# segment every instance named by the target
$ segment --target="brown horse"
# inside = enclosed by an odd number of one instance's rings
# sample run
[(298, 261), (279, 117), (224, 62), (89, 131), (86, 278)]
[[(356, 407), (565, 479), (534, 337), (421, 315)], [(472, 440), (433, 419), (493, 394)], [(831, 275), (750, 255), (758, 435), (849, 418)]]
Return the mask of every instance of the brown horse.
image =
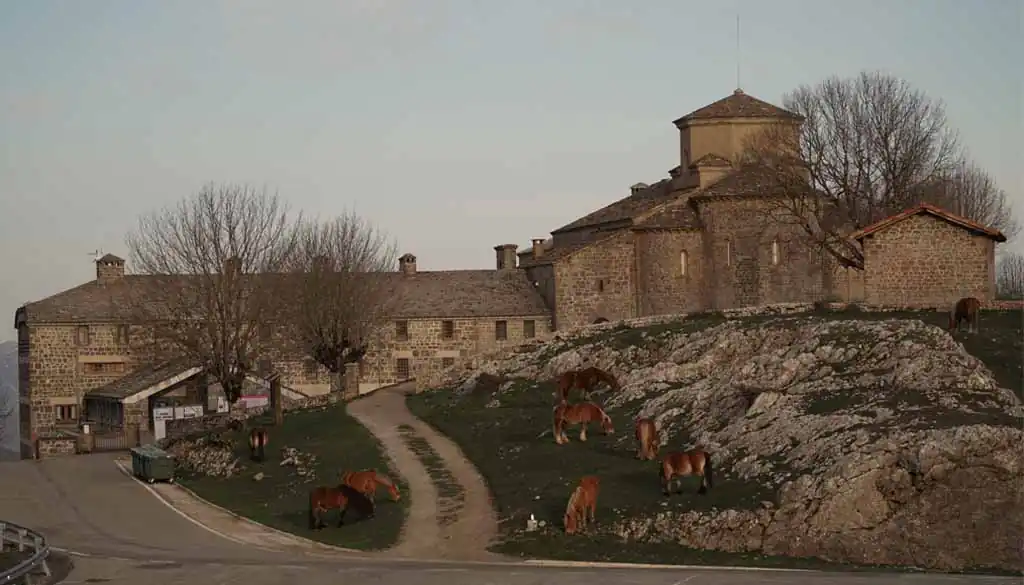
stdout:
[(252, 461), (265, 461), (265, 449), (268, 444), (268, 432), (263, 427), (258, 427), (251, 430), (249, 435), (250, 457)]
[(664, 495), (669, 496), (671, 483), (674, 477), (683, 477), (689, 475), (701, 475), (701, 484), (696, 493), (703, 494), (713, 486), (711, 455), (705, 451), (698, 448), (690, 451), (669, 453), (662, 460), (660, 474)]
[(635, 426), (635, 436), (639, 444), (636, 458), (643, 460), (652, 460), (656, 458), (660, 442), (659, 435), (654, 421), (649, 418), (637, 418)]
[(981, 303), (976, 297), (966, 297), (958, 300), (949, 315), (949, 331), (951, 332), (955, 329), (958, 333), (960, 330), (960, 323), (965, 320), (968, 325), (968, 332), (976, 333), (978, 326), (978, 319), (981, 308)]
[(584, 401), (588, 398), (589, 393), (594, 390), (597, 385), (603, 382), (613, 390), (619, 390), (619, 383), (612, 374), (595, 367), (588, 367), (581, 370), (566, 371), (557, 377), (557, 392), (555, 397), (564, 402), (568, 400), (569, 393), (574, 389), (582, 390)]
[(400, 500), (400, 494), (398, 488), (390, 478), (377, 472), (374, 468), (361, 471), (348, 471), (342, 474), (341, 478), (341, 482), (356, 489), (365, 495), (372, 501), (374, 500), (376, 491), (379, 485), (387, 488), (392, 500), (396, 502)]
[(580, 441), (587, 441), (586, 433), (589, 423), (598, 422), (605, 434), (611, 434), (615, 432), (611, 418), (597, 405), (591, 402), (580, 403), (571, 405), (565, 402), (560, 402), (553, 410), (553, 430), (556, 444), (566, 444), (569, 440), (565, 433), (565, 426), (576, 424), (581, 424)]
[(590, 522), (595, 521), (596, 508), (600, 479), (596, 476), (591, 475), (583, 477), (571, 496), (569, 500), (563, 520), (566, 533), (573, 534), (580, 528), (586, 528), (589, 513)]
[(309, 529), (318, 530), (326, 526), (324, 519), (326, 514), (329, 510), (336, 509), (340, 510), (338, 524), (340, 528), (344, 523), (344, 518), (349, 508), (353, 508), (364, 518), (372, 518), (375, 514), (375, 504), (361, 492), (351, 486), (343, 484), (336, 487), (321, 486), (313, 489), (309, 495)]

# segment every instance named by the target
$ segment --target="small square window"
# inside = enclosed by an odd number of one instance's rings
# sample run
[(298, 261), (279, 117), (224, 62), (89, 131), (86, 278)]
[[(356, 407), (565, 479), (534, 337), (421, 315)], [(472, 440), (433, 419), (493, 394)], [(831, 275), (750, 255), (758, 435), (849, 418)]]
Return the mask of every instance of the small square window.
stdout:
[(406, 380), (410, 378), (410, 362), (408, 358), (398, 358), (396, 363), (397, 377), (400, 380)]
[(407, 341), (409, 338), (409, 334), (408, 321), (396, 321), (396, 338), (400, 341)]
[(57, 422), (67, 423), (72, 422), (78, 422), (78, 409), (77, 405), (60, 405), (55, 408)]
[(445, 368), (449, 368), (455, 365), (455, 359), (451, 357), (444, 357), (446, 358), (442, 358), (442, 367)]
[(597, 291), (600, 292), (604, 292), (605, 287), (605, 283), (603, 279), (599, 279), (597, 282)]
[(130, 327), (127, 325), (119, 325), (117, 329), (117, 344), (126, 346), (129, 345), (130, 339)]
[(495, 340), (507, 340), (507, 321), (502, 320), (500, 321), (496, 321), (495, 326)]
[(454, 321), (446, 320), (442, 322), (442, 339), (453, 339), (454, 337), (455, 326)]
[(536, 329), (534, 320), (524, 320), (523, 325), (523, 337), (526, 339), (533, 339), (536, 335)]

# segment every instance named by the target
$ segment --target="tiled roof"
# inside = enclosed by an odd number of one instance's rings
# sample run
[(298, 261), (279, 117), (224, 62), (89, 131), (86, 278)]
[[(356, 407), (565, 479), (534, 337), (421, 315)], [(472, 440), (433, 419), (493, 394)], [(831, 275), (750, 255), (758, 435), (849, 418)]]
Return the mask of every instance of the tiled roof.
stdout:
[(532, 254), (527, 256), (520, 256), (519, 267), (526, 268), (550, 264), (594, 243), (603, 239), (604, 237), (597, 239), (591, 239), (582, 242), (578, 242), (568, 245), (563, 245), (546, 249), (542, 257), (538, 259), (533, 258)]
[(922, 213), (926, 213), (973, 232), (990, 238), (998, 242), (1006, 242), (1006, 237), (1000, 231), (983, 225), (933, 205), (922, 203), (917, 206), (896, 214), (850, 234), (851, 239), (860, 240), (869, 235), (889, 227), (904, 220)]
[(636, 230), (679, 229), (699, 229), (703, 227), (697, 212), (688, 201), (677, 205), (671, 205), (654, 213), (636, 224), (632, 229)]
[(767, 171), (754, 167), (748, 167), (732, 171), (716, 182), (692, 195), (693, 199), (703, 199), (733, 197), (764, 196), (769, 194), (776, 182), (772, 176)]
[(779, 107), (749, 95), (738, 89), (733, 94), (694, 111), (674, 121), (677, 126), (684, 124), (689, 121), (703, 119), (752, 118), (784, 118), (796, 120), (803, 120), (802, 116)]
[(92, 396), (121, 399), (131, 396), (155, 385), (170, 379), (196, 366), (191, 361), (185, 358), (180, 358), (156, 364), (152, 364), (140, 367), (119, 379), (100, 387), (95, 388), (86, 392), (87, 396)]
[(552, 233), (567, 232), (593, 226), (621, 221), (630, 220), (638, 214), (642, 213), (660, 204), (665, 203), (677, 196), (678, 192), (673, 192), (670, 179), (664, 179), (638, 192), (628, 196), (578, 219), (553, 231)]
[(124, 260), (118, 256), (108, 253), (103, 256), (96, 261), (102, 263), (124, 264)]
[[(378, 276), (392, 280), (398, 300), (396, 317), (423, 318), (545, 315), (549, 313), (539, 294), (522, 271), (463, 270), (459, 271), (427, 271), (405, 276), (398, 272), (383, 273)], [(20, 308), (29, 322), (73, 323), (80, 322), (123, 322), (129, 320), (132, 301), (142, 298), (155, 286), (166, 287), (175, 284), (167, 278), (142, 275), (126, 275), (120, 280), (102, 285), (94, 280)]]

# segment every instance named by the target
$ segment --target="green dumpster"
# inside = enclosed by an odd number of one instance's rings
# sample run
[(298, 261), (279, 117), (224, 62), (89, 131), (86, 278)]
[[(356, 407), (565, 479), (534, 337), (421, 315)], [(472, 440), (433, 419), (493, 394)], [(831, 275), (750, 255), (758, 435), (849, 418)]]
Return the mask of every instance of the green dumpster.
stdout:
[(134, 447), (130, 449), (132, 464), (132, 474), (136, 477), (142, 477), (143, 471), (143, 465), (142, 463), (143, 455), (139, 447)]
[(152, 445), (145, 445), (145, 446), (134, 448), (133, 452), (137, 449), (140, 466), (138, 476), (149, 483), (153, 483), (157, 481), (161, 481), (174, 482), (174, 461), (172, 456), (166, 452)]

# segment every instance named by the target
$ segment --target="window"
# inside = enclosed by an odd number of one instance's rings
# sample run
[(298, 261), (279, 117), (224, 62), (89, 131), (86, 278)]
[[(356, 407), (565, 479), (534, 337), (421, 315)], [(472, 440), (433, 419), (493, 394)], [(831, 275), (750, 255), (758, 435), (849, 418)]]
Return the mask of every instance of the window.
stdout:
[(444, 357), (446, 358), (442, 358), (442, 367), (445, 368), (449, 368), (455, 365), (455, 359), (451, 357)]
[(273, 331), (271, 326), (266, 323), (260, 323), (259, 325), (257, 334), (260, 342), (269, 342), (272, 338)]
[(502, 320), (495, 322), (495, 340), (507, 340), (507, 321)]
[(776, 239), (771, 242), (771, 250), (772, 264), (777, 266), (780, 262), (780, 246), (779, 241)]
[(304, 373), (306, 378), (315, 378), (318, 373), (318, 364), (316, 360), (312, 359), (308, 359), (304, 361)]
[(445, 339), (454, 339), (454, 332), (455, 328), (454, 321), (446, 320), (442, 322), (442, 337)]
[(523, 337), (526, 339), (531, 339), (536, 336), (535, 325), (535, 320), (524, 320), (523, 325)]
[(731, 266), (732, 264), (733, 249), (732, 242), (727, 240), (725, 250), (725, 262), (726, 266)]
[(603, 279), (599, 279), (597, 282), (597, 288), (598, 292), (603, 292), (604, 290), (604, 284), (605, 284)]
[(56, 418), (57, 422), (78, 422), (78, 405), (60, 405), (55, 407)]
[(409, 339), (408, 321), (396, 321), (396, 335), (397, 339), (401, 341), (405, 341)]
[(397, 375), (398, 380), (405, 380), (409, 379), (410, 375), (410, 363), (408, 358), (399, 358), (396, 363)]
[(121, 345), (129, 345), (130, 337), (130, 329), (128, 325), (119, 325), (117, 328), (117, 343)]
[(82, 346), (88, 346), (90, 343), (90, 333), (89, 326), (85, 325), (81, 326), (78, 326), (76, 332), (76, 341), (77, 345)]
[(122, 374), (125, 372), (125, 364), (122, 362), (95, 362), (83, 364), (84, 373), (89, 374), (101, 375)]
[(680, 267), (682, 276), (687, 276), (688, 272), (688, 254), (685, 250), (680, 253)]

